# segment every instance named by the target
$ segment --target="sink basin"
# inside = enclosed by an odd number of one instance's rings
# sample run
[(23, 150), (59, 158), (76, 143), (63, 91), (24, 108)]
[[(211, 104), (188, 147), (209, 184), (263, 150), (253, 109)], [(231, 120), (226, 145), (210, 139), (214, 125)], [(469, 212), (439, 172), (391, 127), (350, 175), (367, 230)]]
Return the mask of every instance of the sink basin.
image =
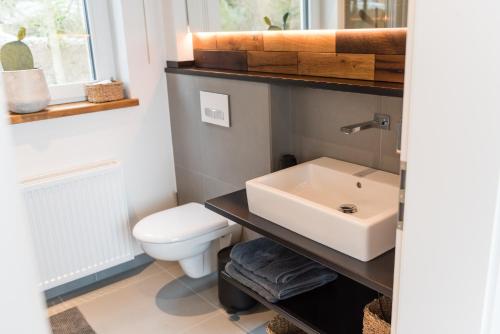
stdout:
[(398, 175), (369, 168), (329, 158), (321, 158), (245, 182), (250, 212), (304, 236), (362, 261), (368, 261), (386, 252), (394, 247), (397, 222), (399, 183)]

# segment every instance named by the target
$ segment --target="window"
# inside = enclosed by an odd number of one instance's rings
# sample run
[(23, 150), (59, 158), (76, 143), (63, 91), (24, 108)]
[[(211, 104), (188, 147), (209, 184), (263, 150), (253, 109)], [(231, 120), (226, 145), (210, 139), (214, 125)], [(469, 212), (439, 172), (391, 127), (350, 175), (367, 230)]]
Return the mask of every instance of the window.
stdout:
[(407, 0), (347, 0), (345, 3), (345, 28), (351, 29), (362, 28), (376, 28), (399, 27), (407, 26), (406, 25)]
[(80, 100), (84, 99), (84, 83), (111, 78), (114, 74), (114, 69), (111, 34), (107, 1), (99, 0), (0, 0), (0, 45), (15, 40), (20, 27), (24, 26), (27, 30), (27, 35), (24, 41), (32, 51), (36, 68), (43, 68), (51, 92), (53, 103), (60, 103)]
[[(307, 16), (303, 9), (307, 7), (304, 0), (275, 0), (271, 1), (267, 0), (219, 0), (220, 31), (257, 31), (269, 29), (269, 22), (275, 29), (298, 30), (307, 28)], [(284, 14), (288, 14), (285, 25), (283, 20)], [(267, 23), (264, 19), (266, 17), (270, 19)]]

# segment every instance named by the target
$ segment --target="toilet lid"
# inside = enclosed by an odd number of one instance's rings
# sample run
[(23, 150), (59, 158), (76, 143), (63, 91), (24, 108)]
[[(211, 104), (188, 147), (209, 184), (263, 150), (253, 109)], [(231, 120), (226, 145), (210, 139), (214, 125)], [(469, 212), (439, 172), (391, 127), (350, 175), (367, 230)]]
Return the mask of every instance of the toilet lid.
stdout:
[(143, 219), (134, 226), (133, 234), (135, 238), (143, 242), (156, 243), (168, 243), (182, 241), (200, 236), (211, 231), (225, 227), (228, 225), (227, 219), (207, 209), (202, 205), (198, 203), (190, 203), (153, 214)]

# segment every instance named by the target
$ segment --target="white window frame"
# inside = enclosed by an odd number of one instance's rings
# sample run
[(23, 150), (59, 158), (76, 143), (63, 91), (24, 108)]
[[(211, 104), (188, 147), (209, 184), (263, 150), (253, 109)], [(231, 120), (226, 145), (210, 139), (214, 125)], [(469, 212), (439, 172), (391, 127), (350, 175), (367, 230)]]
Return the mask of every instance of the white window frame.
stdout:
[(308, 28), (313, 30), (320, 29), (345, 29), (345, 13), (344, 15), (345, 0), (308, 0), (309, 12), (308, 10), (309, 20), (309, 26)]
[(96, 79), (92, 81), (63, 84), (50, 85), (49, 88), (51, 95), (51, 104), (59, 104), (86, 100), (85, 91), (85, 84), (105, 80), (116, 77), (116, 70), (114, 56), (110, 9), (107, 0), (84, 0), (87, 13), (87, 26), (90, 37), (90, 47), (93, 58), (95, 75)]

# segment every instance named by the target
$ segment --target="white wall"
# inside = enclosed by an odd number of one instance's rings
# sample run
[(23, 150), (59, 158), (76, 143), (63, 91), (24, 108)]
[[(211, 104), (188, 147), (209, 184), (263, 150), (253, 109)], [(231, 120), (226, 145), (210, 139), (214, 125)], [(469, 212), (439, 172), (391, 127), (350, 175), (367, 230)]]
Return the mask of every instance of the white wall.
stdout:
[[(166, 58), (162, 0), (145, 0), (149, 40), (147, 43), (142, 0), (112, 0), (113, 10), (115, 17), (116, 51), (120, 76), (127, 81), (130, 95), (140, 99), (140, 106), (136, 107), (11, 126), (13, 132), (18, 171), (21, 178), (100, 160), (115, 159), (123, 162), (131, 222), (135, 223), (141, 218), (156, 211), (174, 206), (176, 202), (176, 191), (170, 128), (166, 79), (164, 71)], [(149, 44), (149, 60), (147, 47)]]
[(489, 268), (488, 279), (485, 292), (486, 295), (484, 303), (483, 317), (481, 334), (495, 334), (500, 333), (500, 189), (499, 189), (497, 198), (496, 221), (492, 235), (492, 244), (489, 259)]
[(491, 310), (484, 309), (488, 277), (491, 273), (489, 260), (494, 254), (492, 244), (500, 185), (499, 179), (500, 167), (500, 115), (498, 105), (498, 90), (500, 86), (500, 44), (492, 42), (500, 28), (498, 17), (500, 2), (491, 0), (473, 4), (468, 0), (443, 0), (439, 1), (411, 0), (410, 6), (414, 20), (411, 40), (412, 60), (408, 64), (411, 75), (405, 96), (408, 108), (407, 167), (407, 183), (404, 233), (401, 251), (401, 264), (397, 334), (440, 334), (445, 333), (464, 334), (481, 333), (483, 314)]
[(0, 312), (1, 316), (0, 327), (0, 333), (24, 333), (41, 334), (48, 333), (46, 314), (42, 302), (42, 297), (37, 287), (37, 275), (32, 245), (15, 181), (15, 171), (10, 132), (7, 123), (5, 103), (3, 92), (3, 85), (0, 78), (0, 191), (0, 223), (2, 227), (2, 241), (0, 245), (0, 260), (3, 269), (0, 278)]
[[(166, 33), (164, 36), (164, 42), (167, 48), (166, 55), (168, 60), (176, 60), (178, 61), (193, 60), (192, 40), (187, 18), (188, 17), (186, 4), (184, 0), (164, 0), (162, 10), (164, 18), (164, 30)], [(194, 28), (197, 29), (203, 25), (201, 16), (202, 10), (201, 5), (193, 16)], [(203, 0), (203, 4), (207, 3)]]

